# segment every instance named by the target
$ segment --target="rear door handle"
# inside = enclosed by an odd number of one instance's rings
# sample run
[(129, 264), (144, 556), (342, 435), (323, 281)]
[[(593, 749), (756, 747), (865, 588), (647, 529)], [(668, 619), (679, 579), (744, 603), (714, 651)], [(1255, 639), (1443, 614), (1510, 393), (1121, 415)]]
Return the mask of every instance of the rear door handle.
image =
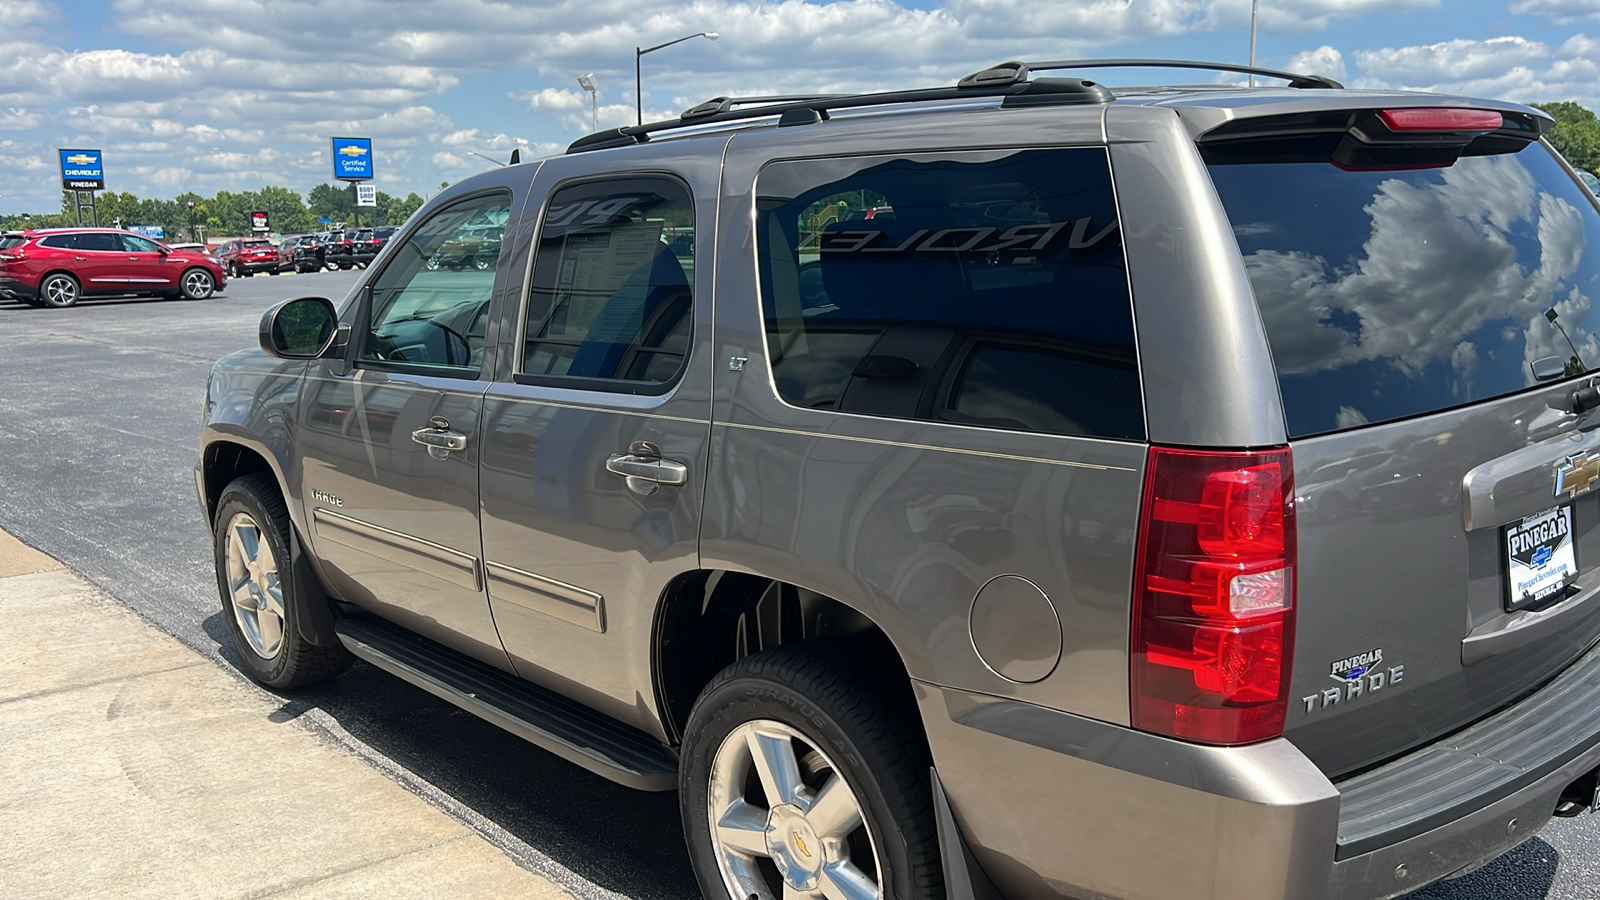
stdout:
[(679, 486), (686, 484), (688, 477), (688, 467), (682, 463), (662, 458), (658, 447), (652, 443), (644, 441), (634, 441), (626, 453), (613, 454), (605, 460), (607, 471), (624, 477), (630, 490), (647, 496), (656, 493), (660, 485)]

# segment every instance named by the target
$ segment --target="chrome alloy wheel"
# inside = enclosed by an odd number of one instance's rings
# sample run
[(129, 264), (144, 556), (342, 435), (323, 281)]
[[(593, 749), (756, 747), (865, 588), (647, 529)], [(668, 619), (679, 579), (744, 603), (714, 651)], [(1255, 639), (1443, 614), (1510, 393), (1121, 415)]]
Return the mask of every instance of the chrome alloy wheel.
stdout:
[(204, 299), (210, 296), (214, 289), (214, 283), (211, 275), (206, 271), (199, 269), (193, 269), (184, 277), (183, 286), (184, 293), (189, 297), (197, 299)]
[(771, 720), (756, 720), (738, 726), (722, 741), (711, 767), (708, 800), (711, 835), (723, 881), (732, 900), (800, 900), (805, 897), (832, 900), (875, 900), (882, 897), (880, 857), (863, 820), (861, 801), (833, 763), (812, 741), (790, 726)]
[(73, 279), (63, 276), (53, 276), (45, 281), (42, 290), (43, 298), (50, 306), (64, 307), (73, 305), (78, 298), (78, 285)]
[(236, 621), (251, 650), (263, 659), (273, 659), (282, 648), (285, 631), (283, 596), (276, 559), (266, 537), (252, 517), (240, 512), (229, 521), (224, 535), (227, 583)]

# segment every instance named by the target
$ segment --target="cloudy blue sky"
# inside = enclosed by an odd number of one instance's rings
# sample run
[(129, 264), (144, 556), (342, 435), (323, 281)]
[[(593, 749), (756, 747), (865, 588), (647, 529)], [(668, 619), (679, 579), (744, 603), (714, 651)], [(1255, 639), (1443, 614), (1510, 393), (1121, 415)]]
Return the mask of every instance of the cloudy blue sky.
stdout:
[[(1116, 55), (1246, 60), (1250, 0), (844, 0), (830, 3), (813, 0), (335, 0), (0, 0), (0, 213), (54, 210), (59, 200), (54, 147), (103, 148), (109, 187), (154, 196), (280, 184), (302, 192), (329, 176), (328, 136), (372, 135), (381, 190), (426, 192), (490, 165), (467, 150), (503, 158), (515, 145), (549, 153), (588, 131), (589, 105), (574, 76), (593, 71), (600, 88), (602, 126), (633, 120), (633, 48), (700, 31), (719, 31), (717, 43), (697, 39), (645, 57), (645, 115), (661, 117), (718, 94), (878, 89), (950, 83), (966, 73), (1001, 60)], [(1321, 72), (1355, 85), (1435, 89), (1526, 101), (1569, 99), (1600, 107), (1600, 0), (1262, 0), (1260, 64)]]

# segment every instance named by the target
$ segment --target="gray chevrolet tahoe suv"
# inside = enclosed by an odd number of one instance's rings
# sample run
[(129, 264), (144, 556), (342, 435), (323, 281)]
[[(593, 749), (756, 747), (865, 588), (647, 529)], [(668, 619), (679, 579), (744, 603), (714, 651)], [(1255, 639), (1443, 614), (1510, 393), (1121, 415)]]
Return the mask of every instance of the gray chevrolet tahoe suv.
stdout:
[[(707, 898), (1381, 898), (1480, 866), (1559, 816), (1592, 808), (1600, 759), (1600, 378), (1600, 211), (1571, 168), (1539, 138), (1550, 119), (1527, 106), (1426, 94), (1349, 91), (1322, 77), (1286, 75), (1289, 87), (1108, 88), (1081, 77), (1034, 77), (1100, 62), (999, 65), (946, 88), (873, 95), (709, 101), (675, 120), (593, 134), (561, 156), (487, 172), (441, 192), (394, 237), (342, 308), (308, 297), (269, 310), (256, 349), (226, 357), (212, 371), (197, 473), (227, 619), (250, 676), (275, 689), (308, 684), (363, 659), (596, 772), (644, 790), (678, 790), (693, 867)], [(486, 266), (430, 265), (469, 248)]]

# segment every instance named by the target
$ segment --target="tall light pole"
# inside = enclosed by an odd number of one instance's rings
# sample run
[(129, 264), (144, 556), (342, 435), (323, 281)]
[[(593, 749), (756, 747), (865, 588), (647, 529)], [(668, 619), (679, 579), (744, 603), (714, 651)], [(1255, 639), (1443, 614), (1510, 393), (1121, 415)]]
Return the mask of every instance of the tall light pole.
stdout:
[[(1250, 40), (1250, 50), (1249, 65), (1252, 69), (1256, 66), (1257, 52), (1257, 24), (1260, 0), (1252, 0), (1252, 6)], [(1252, 72), (1249, 77), (1249, 86), (1254, 87), (1256, 83), (1256, 75)]]
[(586, 74), (577, 76), (577, 80), (584, 91), (588, 92), (591, 98), (592, 118), (593, 122), (592, 127), (592, 132), (598, 132), (598, 112), (597, 87), (593, 79), (593, 73)]
[(642, 77), (640, 61), (645, 54), (685, 41), (702, 36), (713, 41), (717, 40), (719, 36), (717, 32), (702, 32), (689, 35), (647, 48), (636, 47), (636, 98), (637, 124), (642, 125)]

